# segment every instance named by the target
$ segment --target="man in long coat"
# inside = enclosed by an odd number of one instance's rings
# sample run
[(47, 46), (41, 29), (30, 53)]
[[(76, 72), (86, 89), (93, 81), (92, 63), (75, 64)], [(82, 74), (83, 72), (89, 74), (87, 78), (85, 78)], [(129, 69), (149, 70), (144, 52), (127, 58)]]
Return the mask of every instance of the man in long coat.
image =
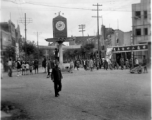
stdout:
[(59, 65), (59, 63), (57, 60), (55, 63), (55, 67), (52, 69), (51, 78), (54, 83), (55, 97), (58, 97), (59, 95), (60, 90), (61, 92), (62, 86), (61, 80), (63, 77), (61, 71), (58, 65)]
[(89, 64), (91, 71), (93, 70), (93, 61), (94, 60), (90, 59)]

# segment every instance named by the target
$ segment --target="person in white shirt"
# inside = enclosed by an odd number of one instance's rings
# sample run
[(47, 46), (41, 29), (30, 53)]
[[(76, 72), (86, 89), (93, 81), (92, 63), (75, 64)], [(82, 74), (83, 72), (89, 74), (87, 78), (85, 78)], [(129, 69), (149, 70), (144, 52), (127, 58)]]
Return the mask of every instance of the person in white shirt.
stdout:
[(1, 79), (3, 79), (3, 73), (4, 69), (3, 64), (1, 59), (0, 58), (1, 62)]
[(83, 60), (84, 70), (86, 70), (86, 60)]
[(25, 62), (23, 60), (22, 65), (22, 75), (25, 75), (25, 71), (26, 65), (25, 67)]
[(92, 72), (93, 68), (93, 61), (94, 60), (90, 59), (89, 64), (90, 69)]
[(137, 58), (135, 58), (135, 66), (136, 68), (139, 64), (139, 62)]
[(70, 64), (70, 71), (68, 72), (73, 73), (74, 63), (71, 59)]
[(8, 73), (9, 77), (12, 77), (12, 62), (11, 57), (8, 62)]
[(28, 74), (29, 69), (29, 65), (27, 61), (26, 63), (26, 74)]
[(108, 59), (108, 66), (111, 71), (112, 69), (112, 64), (111, 59)]

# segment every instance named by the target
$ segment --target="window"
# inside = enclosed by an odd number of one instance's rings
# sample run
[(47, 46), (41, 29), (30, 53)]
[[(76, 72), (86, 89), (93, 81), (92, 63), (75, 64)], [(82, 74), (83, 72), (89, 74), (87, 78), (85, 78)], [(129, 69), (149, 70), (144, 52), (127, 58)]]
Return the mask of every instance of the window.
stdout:
[(117, 39), (117, 45), (119, 43), (119, 39)]
[(141, 12), (140, 11), (136, 11), (135, 13), (135, 17), (136, 19), (141, 18)]
[(148, 28), (144, 28), (144, 35), (148, 35)]
[(102, 46), (102, 50), (104, 50), (104, 46)]
[(141, 29), (136, 29), (136, 36), (140, 36), (141, 34)]
[(147, 19), (147, 11), (144, 11), (144, 18)]

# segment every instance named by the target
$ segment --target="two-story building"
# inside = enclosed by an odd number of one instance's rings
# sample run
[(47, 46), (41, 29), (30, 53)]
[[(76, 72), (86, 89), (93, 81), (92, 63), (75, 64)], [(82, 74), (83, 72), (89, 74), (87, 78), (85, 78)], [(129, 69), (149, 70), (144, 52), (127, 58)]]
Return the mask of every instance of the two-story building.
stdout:
[(137, 58), (142, 60), (142, 58), (144, 54), (150, 63), (151, 57), (151, 0), (141, 0), (141, 2), (136, 4), (132, 4), (132, 29), (133, 33), (132, 40), (132, 44), (148, 44), (148, 51), (135, 52), (134, 54)]

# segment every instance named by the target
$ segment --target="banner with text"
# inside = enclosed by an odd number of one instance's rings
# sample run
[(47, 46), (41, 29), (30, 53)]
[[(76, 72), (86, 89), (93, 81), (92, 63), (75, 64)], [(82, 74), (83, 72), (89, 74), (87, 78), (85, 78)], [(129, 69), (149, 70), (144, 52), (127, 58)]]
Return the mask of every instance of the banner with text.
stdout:
[(114, 49), (112, 50), (114, 54), (115, 53), (126, 52), (130, 52), (134, 51), (132, 52), (139, 51), (147, 51), (148, 49), (148, 45), (146, 44), (140, 44), (136, 45), (124, 46), (121, 46), (117, 47), (117, 46), (112, 48)]

